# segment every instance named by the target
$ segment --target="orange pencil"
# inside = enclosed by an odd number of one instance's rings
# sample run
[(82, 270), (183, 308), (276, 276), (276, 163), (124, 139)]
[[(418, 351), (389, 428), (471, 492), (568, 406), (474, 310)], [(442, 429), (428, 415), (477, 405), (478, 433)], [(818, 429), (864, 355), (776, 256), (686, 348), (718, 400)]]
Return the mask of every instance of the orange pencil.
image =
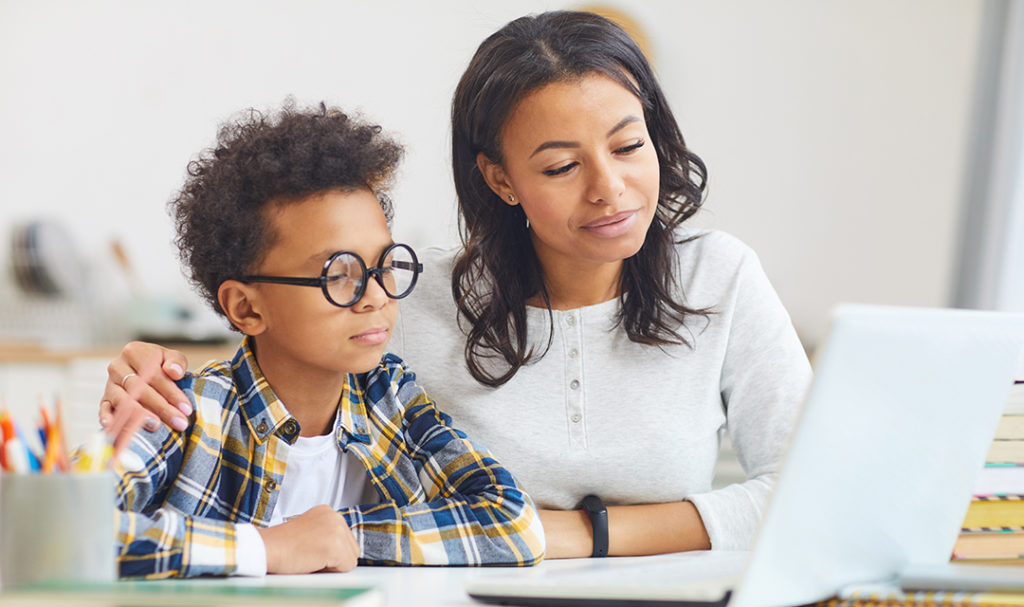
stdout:
[(52, 421), (51, 423), (49, 414), (45, 404), (42, 400), (42, 398), (40, 395), (40, 411), (42, 420), (42, 424), (41, 428), (48, 436)]
[(57, 466), (59, 471), (68, 472), (71, 470), (70, 465), (70, 457), (66, 439), (66, 433), (64, 425), (63, 407), (62, 402), (59, 398), (56, 401), (56, 418), (54, 424), (57, 428), (58, 449), (57, 450)]
[(0, 411), (0, 466), (5, 470), (9, 470), (6, 454), (6, 445), (7, 441), (15, 437), (15, 429), (8, 413), (5, 409)]
[(47, 434), (46, 446), (41, 468), (42, 473), (47, 474), (52, 473), (57, 464), (59, 443), (59, 439), (56, 424), (51, 425)]

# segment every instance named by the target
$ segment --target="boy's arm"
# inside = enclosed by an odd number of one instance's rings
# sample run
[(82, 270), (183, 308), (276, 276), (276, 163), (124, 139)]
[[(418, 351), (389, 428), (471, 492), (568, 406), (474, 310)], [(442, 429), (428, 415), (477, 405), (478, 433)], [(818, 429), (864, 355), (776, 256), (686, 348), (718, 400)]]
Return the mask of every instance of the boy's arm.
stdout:
[(473, 443), (460, 431), (451, 427), (449, 417), (441, 412), (416, 383), (414, 375), (398, 365), (392, 372), (390, 390), (406, 408), (399, 440), (404, 440), (406, 449), (400, 457), (411, 457), (418, 477), (405, 478), (395, 473), (401, 467), (374, 470), (372, 474), (400, 499), (341, 510), (361, 547), (361, 563), (376, 564), (439, 565), (533, 565), (544, 557), (544, 537), (540, 519), (531, 500), (522, 490), (508, 471), (485, 449)]
[(299, 574), (321, 571), (344, 572), (356, 567), (358, 546), (344, 519), (327, 506), (318, 506), (279, 525), (263, 528), (220, 520), (182, 515), (169, 508), (161, 508), (148, 515), (118, 510), (119, 577), (152, 579), (206, 575), (262, 575), (266, 573)]
[[(241, 525), (224, 521), (186, 516), (168, 509), (160, 509), (149, 515), (117, 510), (117, 541), (119, 578), (158, 579), (172, 577), (189, 577), (201, 575), (228, 575), (241, 573), (237, 560)], [(247, 573), (262, 575), (262, 570)]]
[(177, 478), (182, 465), (184, 445), (195, 425), (184, 434), (162, 429), (151, 435), (137, 434), (119, 461), (117, 495), (117, 545), (119, 574), (123, 578), (148, 578), (187, 577), (199, 575), (229, 575), (237, 572), (238, 525), (228, 521), (188, 516), (173, 509), (160, 507), (173, 480)]
[[(262, 575), (266, 573), (307, 573), (320, 570), (345, 571), (355, 566), (359, 549), (343, 518), (326, 506), (315, 508), (280, 525), (258, 529), (251, 524), (232, 522), (239, 519), (239, 505), (223, 494), (225, 456), (241, 462), (252, 457), (251, 452), (230, 453), (228, 445), (246, 445), (246, 440), (230, 440), (219, 415), (213, 423), (204, 423), (203, 411), (221, 411), (220, 403), (225, 400), (225, 384), (210, 378), (199, 379), (186, 390), (196, 413), (192, 423), (182, 434), (161, 427), (157, 432), (135, 434), (128, 449), (119, 458), (117, 533), (118, 563), (121, 577), (141, 578), (188, 577), (200, 575)], [(261, 478), (245, 477), (230, 484), (244, 486), (256, 496), (265, 491)], [(205, 397), (214, 402), (205, 408), (195, 405)]]

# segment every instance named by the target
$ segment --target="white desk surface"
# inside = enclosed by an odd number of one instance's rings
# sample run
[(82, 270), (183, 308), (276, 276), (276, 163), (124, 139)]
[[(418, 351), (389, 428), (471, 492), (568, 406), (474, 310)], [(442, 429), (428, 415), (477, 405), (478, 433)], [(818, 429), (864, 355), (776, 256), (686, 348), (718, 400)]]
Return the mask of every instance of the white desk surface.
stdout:
[[(384, 606), (389, 607), (480, 607), (484, 604), (472, 600), (463, 589), (464, 580), (485, 576), (536, 578), (543, 577), (553, 572), (603, 570), (653, 565), (681, 560), (702, 560), (706, 566), (699, 569), (704, 576), (721, 566), (734, 565), (738, 555), (745, 557), (747, 553), (735, 553), (727, 551), (711, 551), (696, 553), (681, 553), (644, 557), (593, 559), (566, 559), (545, 561), (534, 567), (376, 567), (362, 566), (343, 574), (271, 575), (261, 578), (229, 578), (232, 584), (262, 586), (345, 587), (378, 587), (384, 596)], [(201, 579), (186, 583), (204, 583)], [(224, 579), (210, 581), (224, 583)]]

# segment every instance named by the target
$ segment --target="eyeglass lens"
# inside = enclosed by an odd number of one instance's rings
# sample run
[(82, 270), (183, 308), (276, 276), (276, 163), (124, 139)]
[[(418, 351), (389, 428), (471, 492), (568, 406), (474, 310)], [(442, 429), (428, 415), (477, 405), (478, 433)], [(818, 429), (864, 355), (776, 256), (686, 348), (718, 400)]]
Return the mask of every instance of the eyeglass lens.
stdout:
[[(356, 255), (344, 253), (335, 257), (327, 269), (326, 276), (328, 293), (333, 300), (341, 305), (352, 305), (363, 295), (368, 273), (362, 260)], [(380, 283), (388, 295), (393, 298), (400, 298), (408, 294), (416, 275), (414, 260), (411, 250), (403, 246), (397, 246), (390, 249), (376, 272)]]

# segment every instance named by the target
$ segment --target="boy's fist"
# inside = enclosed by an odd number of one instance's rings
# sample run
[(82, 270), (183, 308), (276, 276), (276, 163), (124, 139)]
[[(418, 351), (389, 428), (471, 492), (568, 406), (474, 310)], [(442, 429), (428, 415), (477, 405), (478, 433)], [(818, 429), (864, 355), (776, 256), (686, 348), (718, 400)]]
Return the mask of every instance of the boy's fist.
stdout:
[(267, 556), (267, 572), (275, 574), (302, 574), (321, 571), (334, 572), (345, 572), (355, 568), (359, 554), (359, 547), (354, 536), (342, 516), (327, 505), (319, 505), (278, 525), (258, 530), (264, 542)]

